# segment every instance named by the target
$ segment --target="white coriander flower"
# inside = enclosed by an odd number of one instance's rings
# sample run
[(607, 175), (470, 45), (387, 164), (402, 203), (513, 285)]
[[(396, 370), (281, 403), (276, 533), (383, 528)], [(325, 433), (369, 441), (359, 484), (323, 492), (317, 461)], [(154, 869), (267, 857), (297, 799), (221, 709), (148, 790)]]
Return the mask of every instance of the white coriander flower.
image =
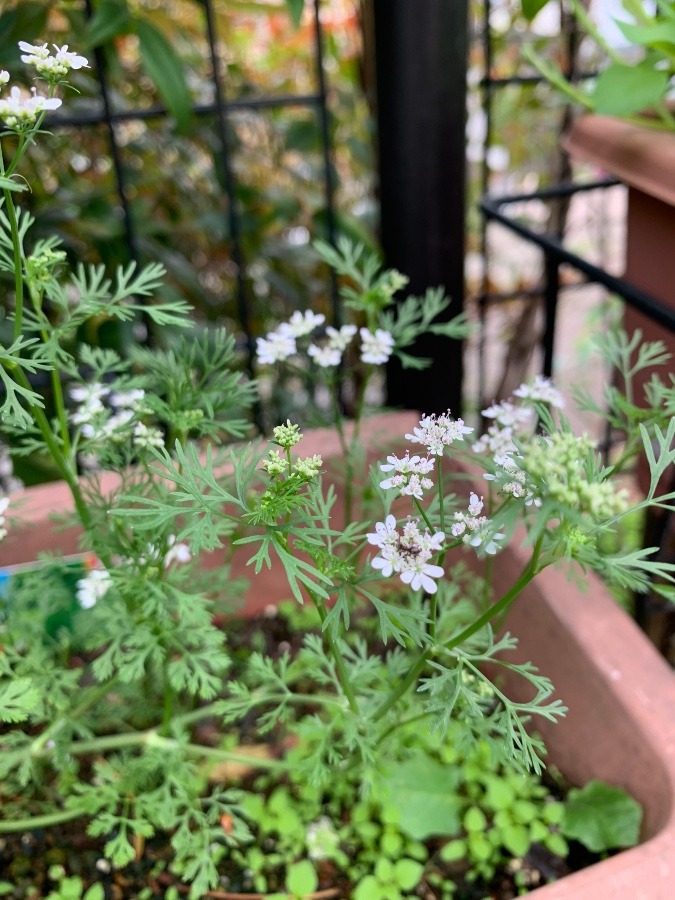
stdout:
[(434, 580), (443, 576), (444, 570), (439, 566), (423, 562), (421, 559), (414, 559), (411, 564), (410, 567), (401, 572), (400, 577), (403, 582), (409, 584), (413, 590), (419, 590), (420, 588), (431, 594), (437, 592), (437, 586)]
[(475, 493), (471, 492), (467, 512), (455, 512), (451, 533), (456, 538), (461, 537), (464, 544), (472, 547), (478, 552), (479, 550), (488, 555), (494, 555), (500, 548), (497, 543), (503, 539), (505, 535), (496, 531), (488, 518), (481, 514), (483, 509), (483, 497), (479, 498)]
[(371, 560), (372, 567), (380, 571), (387, 578), (396, 572), (405, 584), (410, 584), (413, 590), (423, 589), (428, 593), (435, 593), (437, 589), (435, 580), (441, 577), (444, 573), (442, 568), (430, 562), (434, 554), (442, 550), (445, 533), (437, 532), (432, 535), (428, 530), (421, 532), (417, 520), (408, 519), (399, 535), (396, 525), (396, 521), (393, 515), (388, 515), (384, 523), (376, 523), (375, 532), (367, 535), (368, 542), (380, 548), (380, 553)]
[[(42, 45), (34, 45), (24, 41), (19, 41), (18, 43), (19, 49), (29, 56), (38, 58), (39, 59), (45, 59), (49, 57), (50, 52), (46, 43)], [(21, 55), (21, 61), (26, 63), (27, 59), (25, 55)]]
[(145, 391), (141, 389), (128, 389), (130, 390), (115, 392), (110, 395), (110, 401), (115, 407), (122, 408), (136, 408), (143, 400), (145, 396)]
[(288, 322), (281, 324), (277, 330), (283, 334), (287, 334), (295, 338), (305, 336), (309, 334), (325, 322), (325, 316), (322, 314), (316, 314), (309, 310), (303, 313), (297, 309), (292, 315)]
[(425, 476), (434, 469), (435, 463), (430, 457), (411, 456), (407, 454), (401, 459), (394, 455), (387, 456), (387, 463), (379, 466), (383, 472), (395, 472), (390, 477), (380, 482), (382, 489), (398, 488), (401, 494), (415, 497), (421, 499), (424, 491), (433, 487), (433, 481)]
[(363, 362), (376, 365), (383, 364), (387, 362), (393, 352), (394, 344), (394, 337), (387, 331), (382, 329), (378, 329), (373, 333), (363, 326), (360, 330), (361, 344), (361, 358)]
[(61, 63), (71, 69), (77, 70), (88, 67), (88, 60), (85, 56), (80, 55), (73, 51), (68, 51), (68, 45), (58, 46), (53, 44), (55, 51), (55, 58)]
[(86, 576), (77, 582), (76, 594), (76, 598), (80, 606), (84, 609), (88, 609), (94, 606), (98, 600), (103, 598), (111, 586), (112, 580), (109, 572), (105, 569), (92, 569)]
[(540, 375), (537, 375), (531, 384), (523, 384), (513, 392), (514, 396), (524, 399), (546, 403), (556, 408), (560, 409), (564, 408), (564, 399), (561, 393), (553, 384), (551, 380)]
[(70, 416), (72, 423), (76, 425), (87, 425), (100, 415), (106, 411), (100, 399), (92, 397), (79, 406), (77, 410)]
[(326, 333), (328, 337), (328, 345), (335, 350), (344, 351), (347, 347), (357, 332), (357, 326), (353, 325), (344, 325), (338, 330), (330, 326), (326, 327)]
[(487, 418), (492, 418), (500, 425), (504, 427), (511, 427), (524, 424), (528, 424), (532, 419), (534, 412), (533, 407), (524, 405), (516, 405), (507, 400), (492, 405), (486, 409), (482, 410), (482, 415)]
[(5, 515), (9, 505), (9, 498), (5, 497), (0, 497), (0, 540), (2, 540), (7, 534)]
[(398, 541), (398, 534), (396, 528), (396, 518), (390, 513), (386, 518), (384, 523), (380, 522), (376, 523), (375, 528), (375, 533), (366, 534), (367, 542), (382, 549), (392, 543)]
[(129, 409), (122, 409), (112, 415), (111, 415), (104, 427), (105, 431), (111, 436), (113, 436), (115, 432), (122, 430), (125, 426), (131, 422), (134, 417), (134, 412)]
[(463, 436), (472, 432), (473, 428), (465, 425), (461, 418), (452, 419), (449, 410), (440, 416), (432, 415), (425, 415), (420, 421), (419, 426), (413, 428), (413, 433), (405, 435), (406, 439), (414, 443), (420, 443), (426, 447), (428, 453), (441, 456), (445, 448), (457, 440), (463, 440)]
[(71, 386), (68, 391), (70, 398), (79, 403), (86, 403), (91, 400), (95, 399), (99, 400), (108, 395), (109, 391), (108, 387), (99, 382), (92, 382), (85, 384)]
[(319, 367), (326, 368), (339, 366), (341, 359), (341, 351), (333, 347), (328, 344), (322, 347), (314, 344), (310, 344), (307, 351), (309, 355)]
[(21, 40), (18, 45), (23, 52), (21, 61), (35, 68), (38, 74), (47, 80), (53, 82), (58, 81), (72, 69), (80, 69), (88, 66), (88, 59), (72, 51), (68, 51), (68, 44), (61, 47), (54, 45), (55, 54), (51, 55), (47, 45), (35, 46)]
[(18, 87), (14, 86), (10, 91), (9, 97), (0, 98), (0, 116), (10, 129), (20, 131), (32, 125), (40, 113), (59, 108), (62, 101), (57, 98), (48, 98), (38, 94), (34, 89), (29, 96), (23, 95)]
[(330, 819), (326, 816), (322, 816), (316, 821), (308, 825), (305, 840), (309, 858), (315, 861), (317, 861), (329, 858), (338, 848), (340, 843), (340, 839), (339, 835)]
[(176, 543), (176, 539), (175, 535), (169, 535), (167, 542), (168, 549), (164, 557), (163, 564), (166, 569), (174, 562), (181, 564), (188, 563), (191, 559), (191, 552), (189, 546), (184, 543)]
[(146, 426), (143, 422), (137, 422), (134, 427), (133, 434), (133, 442), (135, 446), (144, 448), (151, 447), (161, 448), (165, 445), (162, 433), (159, 428)]
[(283, 333), (280, 331), (269, 332), (266, 338), (257, 338), (256, 342), (257, 346), (256, 352), (259, 363), (264, 364), (273, 364), (273, 363), (286, 360), (297, 352), (295, 337), (289, 333)]
[(0, 85), (3, 85), (8, 83), (10, 78), (9, 72), (5, 70), (0, 70)]

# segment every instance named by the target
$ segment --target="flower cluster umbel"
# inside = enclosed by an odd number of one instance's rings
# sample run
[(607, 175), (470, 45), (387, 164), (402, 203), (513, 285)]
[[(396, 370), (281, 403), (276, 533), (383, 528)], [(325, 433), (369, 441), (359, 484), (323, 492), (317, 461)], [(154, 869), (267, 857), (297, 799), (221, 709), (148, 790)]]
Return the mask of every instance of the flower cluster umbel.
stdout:
[[(61, 82), (70, 71), (88, 67), (88, 60), (83, 56), (68, 50), (67, 44), (62, 47), (53, 44), (54, 52), (50, 51), (47, 45), (34, 45), (21, 41), (18, 45), (23, 52), (21, 60), (35, 69), (38, 76), (49, 84), (49, 95), (45, 96), (33, 88), (28, 92), (16, 85), (10, 87), (8, 95), (0, 98), (0, 118), (10, 130), (21, 133), (31, 129), (41, 114), (58, 109), (62, 103), (60, 99), (51, 95), (52, 89)], [(0, 69), (0, 85), (7, 85), (10, 79), (9, 72)]]
[[(319, 342), (311, 341), (306, 350), (308, 356), (321, 368), (334, 368), (340, 365), (345, 351), (358, 331), (361, 340), (360, 353), (362, 362), (373, 365), (380, 365), (386, 363), (392, 354), (395, 343), (393, 336), (388, 331), (378, 328), (372, 331), (364, 327), (357, 329), (357, 325), (347, 324), (337, 329), (331, 326), (325, 327), (325, 337)], [(325, 316), (308, 311), (304, 313), (296, 310), (289, 320), (282, 323), (264, 337), (257, 339), (257, 359), (260, 364), (268, 365), (287, 360), (297, 355), (299, 351), (297, 344), (298, 339), (310, 336), (325, 323)]]

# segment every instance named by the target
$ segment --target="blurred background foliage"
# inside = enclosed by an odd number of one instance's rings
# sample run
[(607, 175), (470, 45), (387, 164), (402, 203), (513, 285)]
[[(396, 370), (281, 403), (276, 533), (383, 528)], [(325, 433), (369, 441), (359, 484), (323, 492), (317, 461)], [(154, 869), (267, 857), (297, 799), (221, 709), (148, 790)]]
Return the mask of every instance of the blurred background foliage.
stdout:
[[(0, 65), (19, 81), (25, 81), (16, 41), (66, 43), (89, 56), (93, 69), (73, 74), (78, 94), (69, 94), (60, 112), (86, 122), (76, 127), (52, 127), (52, 136), (31, 149), (22, 171), (33, 187), (29, 205), (37, 220), (34, 237), (57, 231), (72, 261), (102, 262), (109, 267), (129, 261), (129, 250), (106, 123), (89, 124), (102, 116), (103, 108), (93, 49), (100, 46), (111, 106), (115, 114), (166, 108), (170, 115), (114, 122), (133, 232), (140, 261), (159, 260), (167, 267), (166, 293), (179, 293), (195, 307), (198, 317), (237, 329), (236, 280), (217, 121), (213, 109), (215, 93), (203, 3), (188, 0), (8, 0), (0, 16)], [(276, 106), (278, 98), (318, 93), (312, 8), (296, 0), (212, 0), (224, 98), (226, 105), (231, 168), (235, 187), (253, 334), (260, 334), (298, 306), (329, 310), (327, 273), (310, 246), (312, 238), (326, 235), (326, 205), (324, 167), (317, 107), (300, 105)], [(372, 123), (360, 84), (361, 44), (358, 9), (350, 0), (330, 0), (322, 9), (325, 70), (330, 83), (330, 132), (338, 227), (372, 244), (375, 225)], [(246, 101), (270, 98), (270, 106), (246, 107)]]

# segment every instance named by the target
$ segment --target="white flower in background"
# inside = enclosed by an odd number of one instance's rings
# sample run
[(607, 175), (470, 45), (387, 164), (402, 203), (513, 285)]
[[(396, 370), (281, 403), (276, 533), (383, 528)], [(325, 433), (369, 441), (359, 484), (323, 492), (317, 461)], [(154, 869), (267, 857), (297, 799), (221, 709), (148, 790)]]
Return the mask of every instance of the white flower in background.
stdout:
[(525, 425), (531, 422), (534, 414), (533, 407), (525, 405), (516, 405), (508, 400), (499, 403), (495, 403), (481, 412), (484, 417), (494, 419), (496, 423), (504, 427), (511, 427), (519, 425)]
[(110, 395), (110, 401), (112, 405), (118, 408), (129, 408), (136, 409), (143, 400), (145, 396), (145, 391), (141, 389), (128, 389), (130, 390), (115, 392)]
[(9, 97), (0, 98), (0, 116), (9, 128), (19, 131), (28, 126), (32, 125), (41, 113), (59, 108), (62, 102), (59, 98), (48, 98), (38, 94), (34, 88), (30, 95), (23, 95), (18, 87), (14, 86), (10, 89)]
[(112, 585), (112, 580), (109, 572), (105, 569), (93, 569), (83, 578), (77, 582), (76, 593), (76, 598), (80, 606), (84, 609), (88, 609), (94, 606), (98, 600), (102, 599)]
[[(42, 45), (34, 45), (24, 41), (19, 41), (18, 44), (20, 50), (32, 57), (43, 60), (49, 57), (50, 53), (48, 46), (46, 43)], [(22, 62), (26, 63), (28, 62), (27, 58), (24, 54), (21, 58)]]
[(317, 861), (329, 858), (338, 848), (340, 843), (340, 839), (339, 835), (330, 819), (325, 816), (321, 816), (317, 821), (310, 824), (307, 828), (305, 841), (308, 853), (308, 857), (312, 860)]
[(376, 523), (375, 532), (367, 534), (368, 543), (379, 548), (380, 553), (371, 560), (371, 565), (387, 577), (395, 573), (415, 590), (422, 588), (428, 593), (433, 594), (438, 589), (435, 580), (441, 577), (444, 573), (442, 568), (429, 562), (433, 555), (441, 551), (445, 535), (442, 531), (432, 534), (427, 530), (420, 532), (417, 520), (408, 519), (400, 535), (397, 529), (394, 515), (388, 515), (384, 522)]
[(164, 446), (164, 439), (161, 430), (155, 427), (150, 427), (141, 422), (137, 422), (134, 427), (133, 434), (133, 442), (135, 446), (142, 448), (152, 447), (161, 448)]
[(465, 425), (461, 418), (452, 419), (449, 410), (440, 416), (432, 415), (424, 415), (418, 426), (414, 428), (412, 434), (405, 434), (406, 439), (414, 443), (419, 443), (425, 446), (430, 454), (442, 456), (445, 448), (457, 440), (463, 440), (463, 436), (472, 432), (473, 428)]
[(411, 456), (407, 454), (400, 459), (394, 455), (387, 456), (387, 464), (380, 465), (380, 469), (384, 472), (391, 472), (396, 473), (379, 483), (382, 489), (398, 488), (401, 494), (411, 496), (422, 500), (423, 492), (432, 488), (434, 483), (431, 479), (425, 476), (434, 469), (435, 462), (429, 457)]
[(7, 532), (5, 518), (5, 514), (8, 508), (9, 504), (9, 499), (6, 497), (0, 497), (0, 541), (6, 536)]
[(92, 397), (91, 399), (81, 404), (75, 412), (71, 414), (71, 420), (73, 424), (87, 426), (97, 417), (106, 411), (102, 403), (98, 398)]
[(361, 358), (363, 362), (377, 365), (386, 363), (391, 355), (394, 347), (394, 337), (387, 331), (382, 329), (378, 329), (373, 333), (363, 326), (360, 330), (361, 344)]
[(256, 352), (259, 363), (264, 364), (273, 364), (273, 363), (286, 360), (297, 352), (295, 337), (289, 333), (283, 333), (279, 331), (269, 332), (266, 338), (257, 338), (256, 342), (257, 346)]
[(85, 56), (80, 55), (73, 51), (68, 51), (68, 45), (59, 46), (53, 45), (56, 52), (55, 57), (62, 65), (67, 65), (69, 69), (78, 70), (82, 68), (88, 67), (88, 60)]
[(357, 332), (357, 326), (353, 325), (343, 325), (339, 330), (327, 325), (326, 334), (328, 338), (328, 346), (335, 350), (343, 352), (347, 347)]
[(309, 310), (305, 311), (303, 315), (302, 311), (296, 310), (288, 321), (280, 325), (277, 330), (280, 334), (288, 334), (295, 338), (305, 336), (309, 334), (325, 322), (325, 316), (322, 314), (316, 314)]
[(68, 44), (61, 47), (53, 45), (56, 54), (52, 55), (47, 45), (33, 45), (20, 40), (19, 47), (23, 52), (21, 61), (34, 67), (39, 75), (50, 81), (58, 80), (70, 71), (88, 67), (88, 59), (68, 49)]
[(92, 400), (100, 400), (108, 395), (109, 391), (108, 387), (99, 382), (93, 382), (91, 383), (71, 386), (68, 391), (69, 395), (75, 402), (82, 403), (86, 403)]
[(319, 346), (314, 344), (310, 344), (307, 351), (309, 355), (319, 367), (326, 368), (339, 366), (341, 360), (342, 354), (340, 350), (332, 347), (328, 344), (324, 346)]
[(162, 558), (160, 550), (154, 543), (147, 544), (146, 554), (139, 557), (139, 564), (144, 565), (151, 563), (159, 563), (161, 558), (162, 565), (166, 569), (174, 562), (181, 564), (188, 563), (191, 559), (191, 553), (188, 545), (184, 543), (176, 543), (176, 536), (172, 534), (167, 537), (166, 542), (167, 549)]
[(3, 85), (8, 83), (10, 78), (9, 72), (5, 70), (0, 70), (0, 85)]
[(531, 384), (523, 384), (513, 392), (513, 395), (520, 398), (547, 403), (551, 406), (560, 409), (564, 408), (564, 399), (561, 393), (553, 384), (551, 380), (540, 375), (538, 375)]
[(454, 515), (454, 523), (451, 528), (451, 534), (455, 537), (461, 537), (464, 543), (474, 548), (477, 552), (481, 549), (486, 555), (495, 555), (500, 548), (497, 543), (504, 538), (504, 534), (495, 531), (489, 519), (481, 514), (484, 506), (483, 499), (472, 492), (470, 494), (468, 508), (466, 513), (457, 511)]
[(191, 552), (189, 546), (184, 543), (176, 543), (176, 539), (175, 535), (169, 535), (167, 542), (168, 549), (164, 556), (163, 564), (166, 569), (174, 562), (181, 564), (188, 563), (191, 559)]
[(513, 429), (510, 427), (501, 428), (497, 425), (492, 425), (488, 429), (478, 440), (472, 444), (472, 450), (476, 453), (488, 453), (493, 455), (496, 464), (500, 464), (513, 453), (517, 453), (518, 449), (513, 439)]

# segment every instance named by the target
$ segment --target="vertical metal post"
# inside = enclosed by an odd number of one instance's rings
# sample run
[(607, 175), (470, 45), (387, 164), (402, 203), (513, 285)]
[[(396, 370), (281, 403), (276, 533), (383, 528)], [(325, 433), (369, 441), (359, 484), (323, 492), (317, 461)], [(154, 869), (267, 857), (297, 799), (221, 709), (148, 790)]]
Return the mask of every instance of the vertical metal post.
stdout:
[(236, 269), (236, 295), (239, 323), (245, 335), (247, 354), (247, 369), (252, 376), (253, 337), (251, 330), (245, 275), (245, 263), (234, 179), (230, 159), (230, 151), (227, 131), (226, 104), (223, 91), (217, 45), (218, 39), (215, 19), (212, 7), (211, 0), (202, 0), (205, 16), (206, 32), (212, 71), (216, 112), (216, 131), (220, 147), (221, 171), (228, 204), (226, 216), (231, 245), (231, 257)]
[[(409, 291), (421, 295), (427, 287), (443, 286), (453, 300), (448, 319), (463, 309), (464, 278), (466, 73), (468, 33), (468, 1), (460, 0), (373, 0), (375, 27), (381, 223), (381, 237), (386, 262), (410, 277)], [(394, 405), (439, 413), (449, 408), (460, 412), (463, 365), (461, 344), (428, 334), (415, 346), (415, 353), (432, 358), (432, 365), (424, 371), (404, 370), (395, 360), (388, 370), (388, 402)]]
[[(320, 0), (314, 0), (314, 27), (316, 72), (318, 92), (318, 104), (317, 111), (322, 148), (324, 175), (324, 192), (326, 208), (326, 221), (327, 241), (334, 246), (336, 242), (336, 230), (333, 174), (331, 154), (331, 143), (327, 88), (323, 57), (323, 42), (320, 15)], [(332, 267), (329, 274), (333, 320), (334, 325), (340, 326), (342, 317), (339, 297), (337, 277)]]
[[(481, 168), (481, 196), (488, 195), (489, 179), (488, 151), (492, 143), (493, 97), (492, 72), (493, 51), (492, 42), (492, 33), (490, 24), (491, 0), (484, 0), (482, 12), (481, 38), (484, 72), (481, 88), (482, 109), (485, 117), (485, 135)], [(479, 327), (478, 342), (478, 399), (481, 409), (486, 399), (486, 363), (485, 356), (489, 281), (488, 258), (489, 253), (488, 222), (484, 215), (481, 219), (480, 249), (483, 265), (481, 291), (478, 301)], [(481, 415), (480, 430), (482, 434), (485, 420)]]
[[(126, 187), (126, 183), (119, 145), (117, 141), (114, 124), (111, 117), (112, 107), (110, 101), (106, 71), (106, 64), (104, 50), (100, 47), (96, 47), (93, 52), (96, 66), (103, 108), (103, 121), (107, 128), (118, 197), (123, 218), (127, 247), (131, 261), (139, 262), (139, 255), (135, 229), (131, 213)], [(85, 12), (88, 20), (93, 16), (93, 9), (91, 0), (85, 0)]]
[(546, 254), (544, 264), (544, 332), (542, 341), (543, 357), (542, 372), (544, 376), (551, 377), (553, 373), (553, 362), (556, 319), (559, 291), (559, 260), (553, 254)]

